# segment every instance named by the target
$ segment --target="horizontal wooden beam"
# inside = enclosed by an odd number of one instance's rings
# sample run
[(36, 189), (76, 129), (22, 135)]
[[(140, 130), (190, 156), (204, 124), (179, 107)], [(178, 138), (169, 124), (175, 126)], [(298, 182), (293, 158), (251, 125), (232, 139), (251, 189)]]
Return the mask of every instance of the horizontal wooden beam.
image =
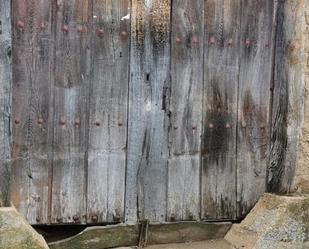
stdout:
[(88, 248), (86, 249), (108, 248), (137, 245), (138, 241), (139, 233), (139, 229), (137, 225), (128, 226), (126, 225), (112, 225), (114, 226), (91, 227), (86, 228), (85, 230), (75, 236), (57, 242), (53, 242), (49, 244), (50, 249), (77, 249)]
[(154, 244), (182, 243), (190, 241), (199, 241), (213, 239), (223, 238), (227, 232), (230, 228), (231, 224), (230, 222), (220, 222), (216, 223), (206, 222), (179, 222), (175, 223), (171, 223), (150, 225), (147, 238), (148, 236), (147, 244), (151, 245)]
[(135, 246), (139, 244), (139, 240), (143, 239), (145, 244), (151, 245), (152, 244), (157, 244), (178, 243), (190, 241), (199, 241), (213, 239), (223, 238), (231, 226), (230, 222), (215, 223), (203, 222), (179, 222), (175, 223), (170, 223), (150, 224), (147, 230), (143, 235), (144, 238), (140, 238), (140, 226), (136, 225), (123, 225), (125, 224), (100, 227), (89, 227), (75, 236), (56, 242), (49, 243), (50, 249), (86, 249), (108, 248), (126, 246)]

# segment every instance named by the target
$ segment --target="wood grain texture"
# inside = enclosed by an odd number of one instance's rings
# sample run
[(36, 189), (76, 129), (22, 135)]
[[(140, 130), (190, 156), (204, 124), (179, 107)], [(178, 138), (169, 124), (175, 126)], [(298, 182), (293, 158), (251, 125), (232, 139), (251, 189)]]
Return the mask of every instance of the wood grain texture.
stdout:
[(304, 102), (304, 87), (305, 83), (304, 66), (304, 38), (303, 33), (299, 30), (304, 30), (302, 26), (303, 22), (305, 5), (303, 0), (295, 1), (279, 1), (278, 5), (276, 23), (275, 58), (273, 95), (272, 112), (272, 126), (270, 144), (270, 154), (268, 166), (267, 190), (271, 192), (280, 193), (290, 192), (293, 182), (295, 171), (301, 123), (303, 118)]
[(88, 227), (80, 233), (72, 237), (62, 240), (50, 243), (49, 244), (49, 249), (80, 249), (84, 248), (91, 249), (96, 249), (115, 248), (131, 246), (134, 246), (138, 244), (139, 232), (139, 226), (137, 225), (125, 226), (127, 225), (119, 224), (121, 225), (102, 226), (98, 226)]
[(90, 41), (91, 31), (89, 19), (92, 15), (89, 1), (85, 0), (60, 1), (57, 1), (57, 9), (55, 19), (55, 52), (56, 56), (55, 65), (55, 86), (54, 109), (54, 150), (52, 198), (52, 213), (51, 222), (54, 223), (78, 223), (86, 221), (86, 212), (87, 160), (89, 107), (89, 85), (90, 63)]
[(235, 218), (236, 212), (236, 150), (237, 96), (240, 58), (239, 52), (240, 26), (240, 12), (241, 0), (207, 0), (205, 3), (205, 55), (203, 112), (202, 159), (202, 219), (230, 219)]
[(268, 155), (270, 100), (270, 91), (272, 78), (274, 49), (274, 45), (275, 5), (274, 1), (267, 0), (257, 1), (249, 1), (243, 0), (241, 10), (241, 40), (240, 53), (241, 59), (239, 81), (238, 106), (237, 171), (237, 197), (238, 217), (242, 217), (248, 213), (266, 189), (266, 167)]
[(0, 207), (8, 205), (9, 199), (9, 188), (10, 172), (11, 140), (10, 120), (11, 112), (11, 95), (12, 79), (11, 56), (11, 48), (12, 44), (11, 35), (11, 5), (10, 1), (2, 0), (0, 2), (0, 142), (1, 140), (0, 149)]
[[(135, 225), (129, 225), (119, 224), (117, 225), (88, 227), (80, 233), (72, 237), (55, 242), (49, 243), (49, 247), (52, 249), (79, 249), (83, 248), (92, 249), (97, 249), (132, 246), (137, 246), (140, 241), (141, 226)], [(178, 243), (184, 243), (190, 241), (199, 241), (223, 238), (226, 233), (230, 229), (232, 224), (228, 222), (223, 222), (217, 223), (213, 222), (209, 223), (203, 222), (174, 222), (172, 223), (150, 224), (144, 239), (147, 240), (147, 245)]]
[(128, 140), (127, 167), (126, 190), (126, 222), (136, 222), (137, 219), (148, 219), (152, 221), (164, 221), (166, 217), (167, 170), (168, 144), (168, 123), (169, 121), (167, 109), (168, 100), (165, 95), (166, 89), (169, 89), (170, 79), (169, 71), (170, 59), (170, 0), (133, 0), (131, 12), (131, 53), (130, 68), (129, 101)]
[[(125, 222), (130, 224), (147, 219), (153, 222), (202, 219), (217, 220), (242, 218), (265, 190), (278, 193), (291, 191), (295, 168), (304, 101), (304, 40), (301, 26), (305, 1), (247, 0), (63, 0), (12, 0), (13, 26), (13, 79), (10, 70), (10, 2), (0, 0), (0, 140), (0, 207), (8, 198), (8, 186), (11, 179), (10, 199), (31, 224), (39, 224)], [(10, 126), (12, 126), (12, 178), (10, 174)], [(11, 91), (13, 96), (11, 112)]]
[(53, 62), (51, 36), (51, 8), (50, 1), (26, 1), (14, 0), (12, 6), (14, 15), (13, 20), (13, 86), (12, 115), (13, 130), (12, 132), (13, 140), (12, 163), (11, 196), (11, 201), (27, 219), (30, 223), (34, 224), (47, 223), (48, 219), (48, 159), (51, 146), (49, 133), (52, 126), (50, 122), (51, 116), (49, 105), (52, 94), (50, 86), (51, 82), (51, 62)]
[(192, 222), (186, 221), (184, 222), (178, 222), (158, 224), (150, 224), (148, 230), (147, 241), (147, 245), (169, 244), (172, 243), (185, 243), (189, 241), (196, 241), (211, 240), (216, 239), (223, 238), (231, 226), (231, 222), (219, 222), (221, 223), (213, 222)]
[(171, 125), (169, 134), (170, 146), (170, 157), (168, 163), (168, 200), (167, 215), (169, 220), (186, 220), (199, 219), (200, 205), (200, 154), (202, 122), (203, 75), (203, 69), (204, 11), (204, 1), (198, 1), (178, 0), (173, 2), (172, 11), (171, 64), (171, 92), (170, 105)]
[(92, 70), (92, 84), (90, 98), (90, 112), (89, 135), (88, 158), (88, 191), (87, 202), (88, 222), (117, 222), (123, 220), (124, 216), (124, 204), (125, 182), (127, 130), (127, 118), (129, 50), (130, 16), (130, 1), (126, 0), (96, 0), (93, 5), (94, 27), (94, 32), (92, 48), (93, 57)]

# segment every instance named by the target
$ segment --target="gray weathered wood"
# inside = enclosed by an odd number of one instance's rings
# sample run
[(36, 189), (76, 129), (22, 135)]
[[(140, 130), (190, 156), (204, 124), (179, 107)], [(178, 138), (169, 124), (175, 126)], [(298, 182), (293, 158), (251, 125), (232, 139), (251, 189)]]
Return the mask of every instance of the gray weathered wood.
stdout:
[(11, 197), (12, 202), (27, 219), (31, 224), (47, 223), (48, 217), (48, 157), (51, 147), (49, 141), (49, 132), (52, 124), (50, 123), (51, 115), (49, 111), (49, 105), (52, 93), (50, 88), (51, 76), (51, 62), (53, 62), (51, 36), (51, 6), (50, 1), (26, 1), (28, 2), (12, 0), (13, 18), (13, 86), (12, 117), (13, 128), (12, 132), (13, 140), (12, 164)]
[(93, 27), (94, 31), (92, 51), (93, 55), (92, 72), (92, 83), (90, 99), (90, 112), (89, 135), (88, 158), (88, 189), (87, 204), (88, 222), (107, 222), (120, 221), (124, 216), (125, 171), (126, 165), (127, 119), (128, 76), (129, 56), (129, 52), (130, 14), (130, 4), (128, 0), (95, 0), (93, 7), (94, 24)]
[(97, 249), (112, 248), (126, 246), (133, 246), (138, 244), (139, 233), (139, 229), (138, 225), (133, 225), (129, 226), (120, 224), (122, 225), (94, 227), (89, 227), (77, 235), (60, 241), (49, 243), (50, 249)]
[(54, 108), (54, 149), (52, 199), (52, 212), (51, 223), (57, 223), (62, 222), (67, 223), (78, 222), (86, 222), (86, 189), (87, 179), (86, 177), (87, 165), (88, 127), (89, 117), (88, 113), (89, 97), (90, 48), (90, 44), (91, 28), (89, 20), (92, 14), (90, 1), (80, 0), (71, 0), (69, 1), (58, 1), (55, 19), (55, 52), (56, 56), (55, 65), (55, 85)]
[(273, 0), (251, 1), (242, 1), (241, 18), (241, 37), (240, 54), (241, 58), (239, 79), (238, 108), (238, 119), (237, 160), (237, 212), (238, 217), (242, 217), (248, 213), (266, 189), (266, 167), (268, 155), (269, 127), (270, 128), (269, 122), (270, 92), (272, 76), (274, 49), (274, 40), (275, 10), (275, 4)]
[(207, 0), (205, 3), (205, 55), (204, 86), (204, 103), (203, 110), (204, 116), (203, 120), (202, 153), (202, 219), (228, 219), (235, 218), (236, 212), (236, 140), (237, 94), (239, 70), (239, 64), (240, 14), (241, 0)]
[(169, 76), (170, 54), (169, 36), (170, 30), (170, 0), (132, 0), (131, 11), (131, 49), (130, 72), (129, 99), (128, 142), (127, 165), (126, 194), (126, 222), (136, 222), (137, 218), (142, 219), (148, 219), (154, 221), (165, 221), (166, 213), (167, 173), (168, 139), (168, 119), (166, 91), (169, 87), (170, 78)]
[(11, 145), (10, 128), (11, 102), (11, 88), (12, 80), (11, 57), (11, 2), (4, 0), (0, 0), (0, 142), (1, 140), (0, 149), (0, 206), (4, 206), (8, 204), (9, 194), (10, 166)]
[(174, 223), (150, 224), (148, 231), (148, 237), (147, 244), (159, 244), (180, 243), (184, 243), (190, 241), (198, 241), (216, 239), (223, 238), (230, 228), (232, 223), (228, 222), (222, 222), (218, 223), (214, 222), (209, 223), (205, 222), (176, 222)]
[(291, 191), (295, 171), (299, 138), (304, 106), (304, 83), (305, 79), (304, 70), (304, 37), (302, 31), (302, 24), (304, 24), (304, 1), (298, 0), (296, 1), (279, 1), (278, 6), (276, 24), (275, 56), (274, 79), (273, 93), (272, 116), (272, 126), (270, 144), (270, 152), (268, 168), (267, 189), (271, 192), (282, 193)]
[(200, 154), (202, 122), (203, 75), (204, 23), (204, 0), (195, 1), (185, 0), (177, 0), (173, 2), (172, 11), (171, 64), (171, 91), (170, 106), (171, 122), (169, 135), (170, 145), (170, 157), (168, 163), (168, 200), (167, 215), (169, 220), (182, 220), (199, 219), (200, 205)]
[[(77, 235), (60, 241), (49, 243), (49, 247), (52, 249), (84, 249), (111, 248), (125, 246), (136, 246), (139, 242), (141, 230), (141, 226), (135, 225), (126, 225), (120, 224), (120, 225), (97, 227), (89, 227)], [(199, 241), (203, 240), (223, 238), (232, 225), (228, 222), (215, 223), (199, 222), (177, 222), (175, 223), (151, 224), (150, 223), (147, 234), (145, 234), (145, 239), (147, 239), (148, 244), (182, 243), (190, 241)]]
[(32, 224), (53, 223), (77, 223), (120, 222), (124, 220), (128, 223), (146, 219), (155, 222), (198, 219), (232, 219), (244, 216), (266, 188), (273, 192), (287, 192), (291, 190), (296, 162), (299, 132), (302, 120), (304, 85), (303, 63), (304, 57), (302, 29), (304, 1), (246, 0), (107, 0), (29, 1), (13, 0), (13, 88), (12, 113), (10, 117), (11, 72), (10, 67), (10, 1), (0, 0), (0, 136), (2, 143), (0, 147), (0, 205), (6, 202), (10, 177), (10, 125), (12, 125), (12, 155), (11, 200)]

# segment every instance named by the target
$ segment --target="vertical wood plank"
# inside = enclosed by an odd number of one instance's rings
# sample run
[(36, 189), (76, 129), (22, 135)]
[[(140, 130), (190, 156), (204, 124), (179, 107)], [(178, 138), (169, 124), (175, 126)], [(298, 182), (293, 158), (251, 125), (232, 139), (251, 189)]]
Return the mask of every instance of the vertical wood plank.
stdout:
[(170, 62), (170, 39), (169, 35), (170, 29), (170, 0), (133, 0), (131, 14), (131, 53), (130, 68), (129, 101), (128, 140), (126, 192), (126, 222), (136, 222), (137, 219), (148, 219), (152, 221), (165, 221), (166, 215), (167, 175), (168, 139), (168, 124), (169, 120), (167, 110), (168, 98), (166, 98), (166, 92), (169, 88), (170, 80), (169, 72)]
[(49, 133), (52, 127), (49, 105), (52, 96), (51, 87), (51, 62), (53, 62), (51, 36), (51, 2), (46, 0), (36, 1), (26, 1), (15, 0), (12, 2), (13, 16), (13, 98), (12, 103), (13, 141), (12, 164), (11, 197), (12, 202), (27, 219), (32, 224), (48, 223), (48, 164), (49, 150), (51, 150)]
[(203, 119), (202, 152), (202, 219), (230, 219), (235, 218), (236, 212), (236, 138), (237, 96), (239, 69), (240, 12), (241, 0), (205, 0), (205, 44), (204, 97), (203, 111), (204, 115)]
[(304, 38), (303, 31), (305, 2), (306, 1), (300, 0), (294, 1), (279, 1), (278, 5), (276, 25), (275, 56), (274, 78), (272, 112), (272, 126), (270, 144), (270, 151), (268, 167), (267, 190), (271, 192), (280, 193), (290, 192), (292, 187), (297, 160), (297, 154), (299, 142), (299, 136), (301, 132), (301, 124), (303, 119), (305, 75), (304, 72)]
[(121, 221), (124, 217), (124, 204), (125, 182), (127, 130), (128, 74), (129, 60), (130, 7), (130, 0), (95, 0), (93, 5), (94, 29), (93, 45), (92, 88), (90, 100), (89, 148), (88, 169), (88, 191), (87, 204), (88, 222), (116, 222)]
[(200, 210), (200, 154), (202, 122), (203, 75), (203, 64), (204, 16), (204, 0), (195, 1), (183, 0), (177, 0), (173, 2), (172, 10), (171, 65), (171, 97), (170, 101), (171, 121), (171, 126), (169, 134), (170, 139), (170, 158), (168, 162), (168, 207), (167, 214), (169, 220), (183, 220), (198, 219)]
[(9, 194), (10, 166), (11, 147), (10, 126), (11, 104), (12, 71), (11, 64), (11, 48), (12, 44), (11, 35), (11, 2), (4, 0), (0, 0), (0, 142), (1, 140), (0, 149), (0, 207), (3, 206), (8, 205)]
[(53, 175), (52, 208), (52, 223), (78, 223), (86, 221), (86, 184), (88, 135), (87, 134), (89, 118), (88, 112), (89, 98), (90, 45), (91, 26), (89, 24), (89, 19), (92, 14), (87, 0), (75, 0), (65, 1), (57, 0), (57, 11), (55, 19), (55, 52), (56, 56), (55, 65), (54, 130), (54, 148)]
[(270, 121), (269, 115), (270, 99), (270, 92), (272, 77), (274, 40), (274, 6), (275, 4), (273, 0), (250, 1), (243, 0), (241, 11), (241, 40), (240, 53), (241, 59), (239, 80), (238, 119), (237, 160), (237, 209), (238, 217), (242, 217), (248, 213), (259, 198), (261, 194), (265, 192), (266, 167), (268, 155), (268, 148)]

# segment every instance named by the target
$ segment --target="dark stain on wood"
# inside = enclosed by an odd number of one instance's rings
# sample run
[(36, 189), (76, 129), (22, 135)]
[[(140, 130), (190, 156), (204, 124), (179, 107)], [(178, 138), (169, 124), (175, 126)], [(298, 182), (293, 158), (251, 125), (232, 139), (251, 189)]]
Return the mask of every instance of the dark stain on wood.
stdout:
[(213, 85), (213, 96), (214, 96), (212, 109), (207, 111), (206, 112), (206, 119), (204, 122), (204, 128), (203, 141), (202, 156), (207, 156), (211, 161), (218, 162), (219, 158), (223, 155), (228, 152), (229, 148), (229, 139), (232, 129), (231, 129), (235, 124), (231, 123), (234, 119), (235, 113), (230, 113), (225, 103), (225, 98), (228, 93), (222, 94), (219, 89), (215, 86), (215, 82)]
[(205, 120), (205, 131), (203, 137), (204, 147), (202, 151), (204, 156), (208, 156), (214, 160), (220, 156), (228, 151), (228, 144), (230, 129), (227, 127), (232, 119), (232, 114), (222, 110), (218, 109), (219, 110), (207, 111), (207, 120)]

